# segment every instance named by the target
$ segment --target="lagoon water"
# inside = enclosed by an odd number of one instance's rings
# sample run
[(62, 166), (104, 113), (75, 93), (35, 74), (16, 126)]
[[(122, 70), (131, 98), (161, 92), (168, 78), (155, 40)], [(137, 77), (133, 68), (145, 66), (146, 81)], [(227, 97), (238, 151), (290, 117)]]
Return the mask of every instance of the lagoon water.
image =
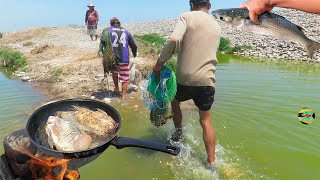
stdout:
[[(1, 143), (5, 136), (7, 136), (14, 131), (24, 128), (28, 118), (27, 114), (28, 114), (45, 98), (38, 92), (32, 90), (32, 84), (10, 79), (12, 73), (9, 69), (0, 68), (0, 124), (1, 122), (0, 131), (0, 141)], [(3, 153), (3, 148), (1, 144), (0, 149), (0, 152)]]
[[(317, 118), (311, 125), (304, 125), (298, 121), (298, 112), (305, 107), (312, 108), (316, 114), (320, 112), (320, 77), (319, 65), (310, 63), (273, 60), (258, 60), (225, 55), (219, 57), (219, 64), (217, 68), (216, 100), (212, 110), (212, 121), (216, 129), (217, 141), (217, 174), (212, 174), (203, 167), (206, 155), (202, 139), (202, 132), (198, 120), (197, 110), (191, 107), (185, 111), (183, 121), (186, 143), (179, 145), (182, 149), (181, 154), (175, 157), (155, 151), (133, 148), (126, 148), (119, 150), (111, 146), (95, 161), (80, 169), (81, 179), (87, 180), (92, 179), (98, 180), (113, 179), (148, 180), (191, 179), (279, 179), (284, 180), (319, 179), (320, 173), (318, 166), (320, 162), (320, 122)], [(24, 127), (26, 120), (24, 112), (30, 110), (32, 105), (39, 103), (42, 97), (37, 93), (32, 91), (30, 86), (8, 79), (4, 74), (0, 74), (0, 120), (2, 124), (0, 131), (1, 138), (12, 131)], [(118, 136), (148, 139), (168, 143), (168, 139), (174, 130), (171, 120), (166, 125), (158, 129), (152, 126), (149, 120), (149, 112), (142, 103), (131, 99), (126, 102), (113, 104), (119, 111), (123, 119), (123, 126)], [(133, 108), (135, 104), (139, 105), (139, 109)]]
[[(118, 150), (111, 146), (98, 160), (80, 170), (82, 178), (87, 179), (93, 178), (98, 179), (134, 179), (138, 180), (145, 179), (153, 180), (170, 179), (244, 179), (278, 179), (282, 180), (319, 179), (320, 173), (318, 166), (320, 162), (320, 121), (316, 120), (312, 125), (304, 125), (298, 121), (298, 112), (305, 107), (309, 107), (320, 114), (320, 66), (316, 64), (292, 61), (268, 60), (257, 60), (232, 56), (219, 56), (219, 63), (217, 70), (216, 101), (213, 108), (212, 121), (216, 129), (217, 139), (217, 164), (218, 174), (212, 174), (203, 167), (206, 155), (202, 139), (202, 132), (198, 120), (197, 110), (192, 108), (184, 112), (184, 128), (187, 145), (182, 145), (182, 153), (177, 157), (151, 151), (131, 148)], [(123, 118), (123, 126), (119, 136), (124, 136), (149, 139), (166, 142), (174, 130), (172, 121), (158, 129), (152, 126), (148, 119), (149, 111), (144, 108), (136, 110), (131, 106), (136, 101), (116, 106)], [(142, 103), (138, 106), (144, 107)]]

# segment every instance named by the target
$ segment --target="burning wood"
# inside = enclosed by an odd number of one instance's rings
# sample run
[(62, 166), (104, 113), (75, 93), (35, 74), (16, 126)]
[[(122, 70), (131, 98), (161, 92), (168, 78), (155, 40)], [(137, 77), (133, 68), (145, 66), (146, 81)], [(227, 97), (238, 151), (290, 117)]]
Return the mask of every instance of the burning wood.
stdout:
[(80, 179), (80, 173), (79, 175), (78, 171), (72, 170), (70, 172), (68, 169), (64, 178), (67, 180), (76, 180)]
[(56, 180), (79, 180), (80, 176), (78, 172), (73, 170), (71, 171), (67, 170), (68, 164), (70, 161), (70, 159), (62, 159), (51, 157), (42, 157), (38, 154), (35, 155), (33, 154), (23, 147), (18, 147), (18, 150), (22, 153), (32, 158), (28, 162), (29, 166), (32, 173), (32, 177), (35, 179)]

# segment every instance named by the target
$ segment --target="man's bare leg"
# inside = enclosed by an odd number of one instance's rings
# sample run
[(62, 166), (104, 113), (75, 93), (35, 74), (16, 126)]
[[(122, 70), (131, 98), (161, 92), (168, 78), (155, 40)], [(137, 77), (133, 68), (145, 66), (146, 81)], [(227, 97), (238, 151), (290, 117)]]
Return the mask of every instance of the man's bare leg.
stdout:
[(128, 83), (127, 82), (123, 82), (122, 85), (122, 99), (125, 100), (126, 100), (127, 96)]
[(208, 162), (211, 166), (214, 165), (215, 161), (215, 132), (211, 122), (211, 114), (210, 110), (208, 111), (199, 111), (200, 117), (200, 123), (202, 127), (203, 131), (203, 138), (207, 153), (208, 157)]
[(115, 85), (114, 91), (115, 93), (119, 93), (120, 92), (119, 88), (118, 77), (118, 73), (116, 72), (112, 72), (112, 75), (113, 81)]
[(171, 102), (172, 111), (173, 115), (173, 119), (176, 130), (176, 136), (177, 136), (175, 140), (177, 140), (177, 141), (182, 138), (182, 114), (180, 106), (180, 102), (175, 99)]

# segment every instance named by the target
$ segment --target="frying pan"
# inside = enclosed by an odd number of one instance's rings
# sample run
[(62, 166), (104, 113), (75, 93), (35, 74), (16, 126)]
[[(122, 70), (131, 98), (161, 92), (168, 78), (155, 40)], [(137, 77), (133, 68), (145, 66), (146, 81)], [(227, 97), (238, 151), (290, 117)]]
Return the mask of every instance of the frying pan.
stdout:
[[(59, 101), (51, 102), (43, 106), (38, 109), (32, 114), (28, 120), (26, 127), (26, 131), (28, 136), (33, 144), (43, 153), (50, 156), (60, 158), (78, 158), (76, 159), (90, 157), (99, 154), (103, 152), (111, 145), (115, 146), (118, 150), (126, 147), (136, 147), (154, 150), (159, 151), (173, 155), (178, 155), (180, 151), (179, 147), (173, 146), (166, 144), (152, 141), (148, 140), (131, 138), (117, 136), (120, 130), (122, 125), (122, 121), (120, 116), (118, 112), (114, 108), (109, 105), (102, 102), (93, 100), (85, 99), (68, 99)], [(84, 107), (91, 110), (95, 110), (100, 109), (104, 111), (118, 123), (119, 125), (114, 136), (109, 140), (99, 146), (85, 151), (73, 152), (68, 152), (52, 149), (49, 145), (47, 141), (48, 137), (44, 129), (45, 124), (50, 116), (54, 116), (57, 111), (69, 111), (74, 109), (74, 106)]]

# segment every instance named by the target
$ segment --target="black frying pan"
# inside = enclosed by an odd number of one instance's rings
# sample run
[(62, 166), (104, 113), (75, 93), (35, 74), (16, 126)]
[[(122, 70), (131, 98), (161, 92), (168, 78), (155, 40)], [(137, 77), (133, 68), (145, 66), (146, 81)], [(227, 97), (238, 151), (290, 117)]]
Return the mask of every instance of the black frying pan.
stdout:
[[(79, 99), (70, 99), (68, 100), (63, 100), (49, 103), (41, 107), (32, 114), (29, 119), (26, 126), (26, 131), (28, 136), (32, 142), (39, 150), (48, 155), (59, 158), (83, 158), (90, 157), (94, 155), (99, 154), (106, 150), (110, 145), (112, 145), (119, 149), (126, 147), (137, 147), (159, 151), (170, 154), (174, 155), (178, 155), (180, 151), (179, 147), (177, 147), (157, 142), (147, 140), (130, 138), (120, 137), (116, 137), (119, 132), (122, 124), (121, 118), (119, 114), (114, 108), (107, 104), (103, 103), (99, 101)], [(104, 111), (116, 121), (119, 125), (117, 131), (112, 139), (99, 146), (95, 148), (84, 151), (78, 152), (67, 152), (55, 150), (50, 147), (47, 141), (47, 134), (43, 131), (43, 127), (49, 117), (54, 115), (57, 111), (69, 111), (74, 109), (73, 106), (77, 106), (84, 107), (89, 109), (94, 110), (100, 109)]]

